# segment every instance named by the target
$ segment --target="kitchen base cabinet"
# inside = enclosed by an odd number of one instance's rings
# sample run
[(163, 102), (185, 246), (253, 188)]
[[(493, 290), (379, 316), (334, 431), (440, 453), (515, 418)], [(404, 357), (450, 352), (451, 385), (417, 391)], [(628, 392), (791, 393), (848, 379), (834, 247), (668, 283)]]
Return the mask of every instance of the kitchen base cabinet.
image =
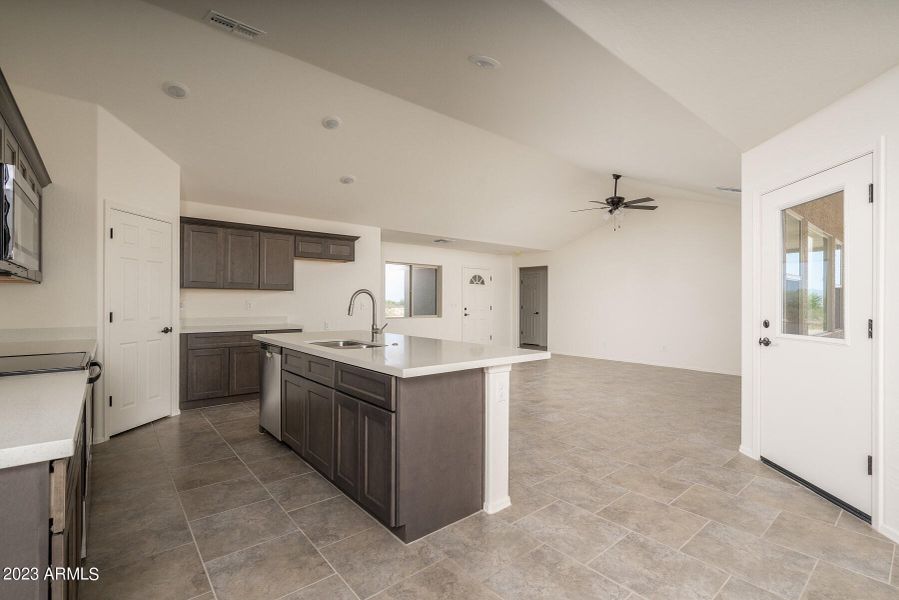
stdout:
[[(407, 543), (478, 511), (483, 507), (484, 409), (483, 372), (479, 369), (403, 379), (286, 349), (282, 349), (282, 439), (308, 463)], [(316, 382), (299, 374), (315, 376)]]
[(262, 331), (219, 332), (180, 334), (180, 381), (179, 406), (183, 410), (250, 400), (258, 397), (261, 389), (262, 352), (260, 344), (251, 337), (259, 333), (281, 333), (301, 331), (297, 329), (279, 329)]

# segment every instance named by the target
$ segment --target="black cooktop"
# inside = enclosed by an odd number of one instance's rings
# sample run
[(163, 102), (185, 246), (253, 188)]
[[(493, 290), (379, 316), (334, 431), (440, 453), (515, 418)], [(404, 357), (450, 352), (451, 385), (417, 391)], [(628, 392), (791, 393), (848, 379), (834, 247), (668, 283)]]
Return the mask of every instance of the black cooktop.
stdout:
[(0, 376), (6, 376), (79, 370), (83, 370), (88, 368), (90, 358), (87, 352), (71, 352), (70, 353), (40, 354), (0, 357)]

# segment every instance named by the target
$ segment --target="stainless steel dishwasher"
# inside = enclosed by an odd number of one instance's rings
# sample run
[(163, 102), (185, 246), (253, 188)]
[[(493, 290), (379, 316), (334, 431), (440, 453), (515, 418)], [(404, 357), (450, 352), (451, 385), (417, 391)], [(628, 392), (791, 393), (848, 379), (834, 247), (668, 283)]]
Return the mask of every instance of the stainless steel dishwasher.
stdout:
[(263, 362), (261, 386), (260, 415), (260, 427), (266, 430), (276, 438), (281, 441), (281, 347), (262, 344), (263, 356)]

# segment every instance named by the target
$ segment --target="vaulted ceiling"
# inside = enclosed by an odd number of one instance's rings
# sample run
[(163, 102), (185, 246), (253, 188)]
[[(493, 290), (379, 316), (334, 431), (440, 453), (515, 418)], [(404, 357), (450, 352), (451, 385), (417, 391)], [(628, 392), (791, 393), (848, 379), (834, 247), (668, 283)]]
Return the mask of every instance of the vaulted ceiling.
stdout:
[[(781, 2), (609, 0), (340, 0), (154, 0), (149, 4), (132, 0), (10, 0), (4, 3), (5, 32), (0, 38), (0, 65), (12, 82), (101, 104), (182, 165), (184, 199), (380, 226), (393, 231), (458, 238), (522, 248), (553, 248), (597, 226), (593, 213), (569, 213), (610, 192), (609, 172), (622, 172), (625, 196), (650, 195), (672, 202), (685, 197), (713, 200), (727, 197), (713, 188), (738, 184), (740, 153), (899, 62), (899, 45), (887, 33), (898, 19), (894, 2)], [(264, 30), (266, 35), (252, 43), (209, 26), (202, 19), (211, 8)], [(182, 81), (192, 92), (186, 100), (171, 100), (160, 89), (166, 80)], [(498, 70), (477, 69), (466, 59), (473, 54), (491, 55), (503, 63)], [(344, 126), (328, 132), (319, 123), (327, 115), (340, 115)], [(345, 173), (357, 177), (353, 186), (338, 183)], [(868, 27), (865, 34), (846, 37), (849, 28)]]

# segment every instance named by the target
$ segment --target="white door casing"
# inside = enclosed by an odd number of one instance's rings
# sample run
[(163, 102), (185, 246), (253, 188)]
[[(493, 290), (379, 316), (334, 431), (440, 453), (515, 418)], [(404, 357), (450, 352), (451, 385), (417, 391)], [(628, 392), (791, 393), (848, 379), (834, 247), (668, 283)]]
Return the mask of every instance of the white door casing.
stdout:
[[(870, 516), (872, 509), (872, 478), (868, 473), (868, 456), (873, 454), (873, 344), (868, 335), (868, 320), (873, 317), (873, 210), (868, 198), (873, 176), (873, 160), (869, 154), (761, 196), (761, 316), (770, 326), (758, 325), (760, 343), (767, 337), (772, 344), (760, 347), (760, 455)], [(799, 271), (795, 260), (786, 260), (785, 234), (784, 219), (802, 222), (802, 204), (842, 193), (842, 240), (837, 240), (808, 220), (805, 231), (823, 240), (824, 248), (840, 248), (840, 261), (832, 251), (816, 251), (820, 257), (827, 256), (824, 268), (804, 264)], [(798, 305), (808, 313), (810, 294), (808, 284), (814, 273), (826, 282), (823, 302), (818, 303), (822, 326), (796, 325), (796, 304), (783, 298), (796, 291), (792, 286), (805, 287)], [(800, 253), (807, 258), (815, 243), (807, 234), (799, 242)], [(836, 330), (828, 335), (818, 329)], [(839, 301), (835, 294), (839, 282)]]
[(483, 268), (463, 267), (463, 290), (462, 294), (463, 306), (462, 331), (462, 341), (466, 342), (486, 344), (492, 343), (493, 325), (492, 307), (493, 301), (493, 278), (491, 270)]
[(111, 208), (107, 214), (111, 235), (107, 231), (105, 282), (107, 307), (105, 356), (106, 436), (114, 435), (170, 414), (172, 407), (173, 350), (176, 336), (175, 332), (163, 333), (163, 328), (172, 327), (172, 224), (167, 222)]

